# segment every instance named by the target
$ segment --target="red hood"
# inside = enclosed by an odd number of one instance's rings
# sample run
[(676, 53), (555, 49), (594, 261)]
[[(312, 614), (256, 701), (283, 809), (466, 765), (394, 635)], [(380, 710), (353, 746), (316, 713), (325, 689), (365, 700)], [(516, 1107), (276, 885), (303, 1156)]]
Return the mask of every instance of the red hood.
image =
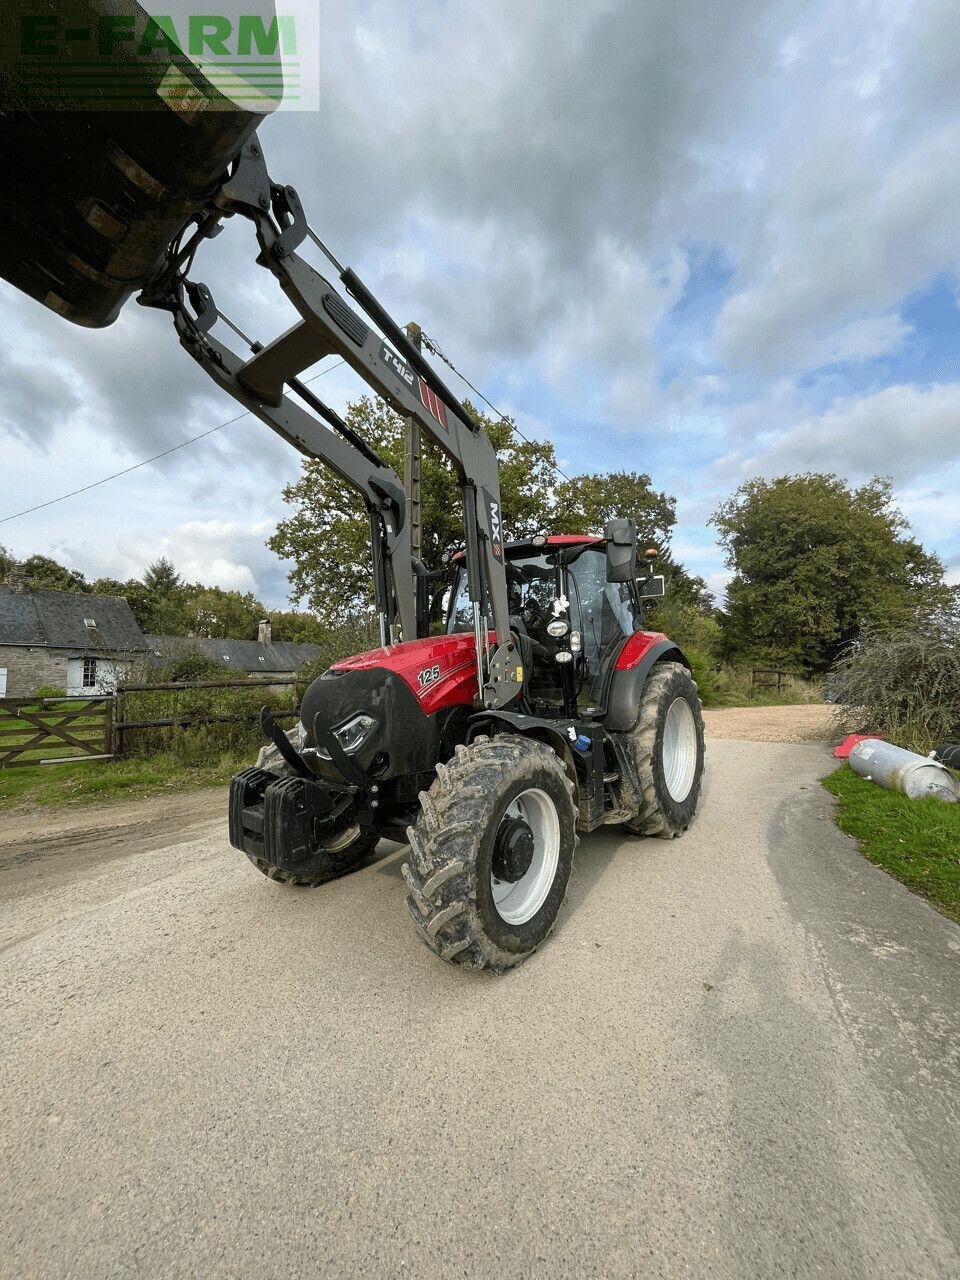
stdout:
[[(394, 644), (362, 653), (333, 664), (332, 670), (342, 671), (383, 668), (400, 676), (416, 695), (424, 713), (429, 714), (453, 705), (471, 705), (478, 693), (477, 670), (473, 633), (456, 633)], [(491, 632), (491, 644), (496, 639)]]

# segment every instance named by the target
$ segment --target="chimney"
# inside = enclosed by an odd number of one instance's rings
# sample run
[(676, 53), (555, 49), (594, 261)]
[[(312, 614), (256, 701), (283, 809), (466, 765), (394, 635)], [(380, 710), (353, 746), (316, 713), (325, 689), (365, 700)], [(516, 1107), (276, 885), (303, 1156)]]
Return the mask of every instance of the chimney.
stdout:
[(258, 629), (258, 634), (257, 638), (259, 643), (268, 645), (271, 644), (271, 624), (269, 619), (264, 619), (259, 622)]
[(27, 582), (24, 567), (22, 563), (15, 561), (11, 565), (6, 576), (6, 584), (10, 590), (17, 594), (27, 594)]

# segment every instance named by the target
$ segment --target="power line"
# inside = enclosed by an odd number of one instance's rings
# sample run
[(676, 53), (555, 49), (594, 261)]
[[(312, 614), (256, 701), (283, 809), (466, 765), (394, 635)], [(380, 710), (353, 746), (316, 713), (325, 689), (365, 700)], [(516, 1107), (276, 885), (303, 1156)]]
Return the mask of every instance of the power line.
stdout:
[[(527, 443), (536, 448), (543, 449), (537, 442), (532, 440), (523, 433), (513, 420), (508, 421), (505, 415), (494, 406), (488, 398), (460, 371), (439, 347), (436, 342), (425, 334), (422, 334), (422, 343), (427, 349), (450, 368), (462, 382), (474, 392), (493, 412), (503, 422), (508, 423), (511, 429)], [(541, 451), (539, 457), (561, 475), (566, 480), (572, 484), (571, 478), (567, 475), (557, 463)]]
[[(5, 517), (0, 518), (0, 524), (22, 517), (93, 489), (152, 463), (215, 433), (249, 415), (252, 411), (248, 410), (151, 457), (74, 490)], [(343, 359), (303, 381), (311, 382), (346, 363)]]
[[(135, 464), (61, 495), (25, 509), (0, 518), (0, 524), (18, 519), (94, 489), (115, 479), (120, 478), (208, 437), (250, 415), (251, 411), (247, 410), (238, 415)], [(451, 369), (470, 390), (474, 392), (501, 421), (507, 423), (507, 418), (450, 360), (434, 340), (423, 334), (422, 339), (424, 346)], [(542, 450), (542, 446), (524, 434), (512, 419), (507, 425), (527, 443), (538, 450), (540, 458), (571, 484), (571, 479), (561, 467)], [(347, 362), (341, 360), (303, 381), (312, 382)], [(231, 324), (232, 328), (248, 341), (245, 336)]]

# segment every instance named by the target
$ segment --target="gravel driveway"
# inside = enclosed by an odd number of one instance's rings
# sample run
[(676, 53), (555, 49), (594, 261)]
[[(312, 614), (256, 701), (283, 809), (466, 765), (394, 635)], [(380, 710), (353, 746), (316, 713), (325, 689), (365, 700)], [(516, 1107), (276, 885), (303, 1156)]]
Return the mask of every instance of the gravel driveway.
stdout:
[(796, 705), (722, 708), (705, 710), (704, 716), (708, 738), (746, 740), (760, 742), (800, 742), (830, 739), (833, 735), (830, 723), (833, 707), (822, 703)]
[(226, 844), (222, 811), (175, 838), (140, 821), (126, 857), (83, 864), (69, 880), (42, 870), (66, 861), (61, 845), (9, 871), (20, 891), (5, 909), (0, 973), (0, 1196), (0, 1276), (13, 1278), (220, 1277), (414, 1277), (510, 1280), (608, 1278), (941, 1277), (960, 1275), (960, 1126), (957, 1079), (959, 930), (862, 858), (830, 821), (830, 799), (816, 781), (833, 764), (822, 744), (753, 744), (711, 742), (703, 806), (695, 826), (677, 842), (629, 838), (613, 830), (582, 841), (558, 929), (537, 956), (501, 980), (444, 967), (418, 943), (404, 907), (400, 847), (384, 844), (369, 867), (315, 891), (293, 891), (267, 881)]

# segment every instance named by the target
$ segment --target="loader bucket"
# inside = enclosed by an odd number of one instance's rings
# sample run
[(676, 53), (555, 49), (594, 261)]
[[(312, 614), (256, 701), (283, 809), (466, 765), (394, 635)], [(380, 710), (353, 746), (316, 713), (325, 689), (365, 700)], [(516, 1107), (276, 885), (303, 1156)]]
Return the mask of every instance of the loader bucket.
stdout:
[[(167, 16), (177, 5), (164, 0), (144, 6), (132, 0), (7, 0), (0, 15), (0, 35), (5, 53), (0, 80), (0, 276), (67, 319), (84, 326), (99, 327), (112, 323), (126, 300), (148, 282), (162, 264), (167, 246), (203, 205), (264, 115), (276, 106), (276, 98), (250, 92), (241, 72), (205, 74), (171, 37), (181, 35), (169, 15), (158, 24), (149, 10)], [(86, 44), (67, 33), (91, 32)]]

